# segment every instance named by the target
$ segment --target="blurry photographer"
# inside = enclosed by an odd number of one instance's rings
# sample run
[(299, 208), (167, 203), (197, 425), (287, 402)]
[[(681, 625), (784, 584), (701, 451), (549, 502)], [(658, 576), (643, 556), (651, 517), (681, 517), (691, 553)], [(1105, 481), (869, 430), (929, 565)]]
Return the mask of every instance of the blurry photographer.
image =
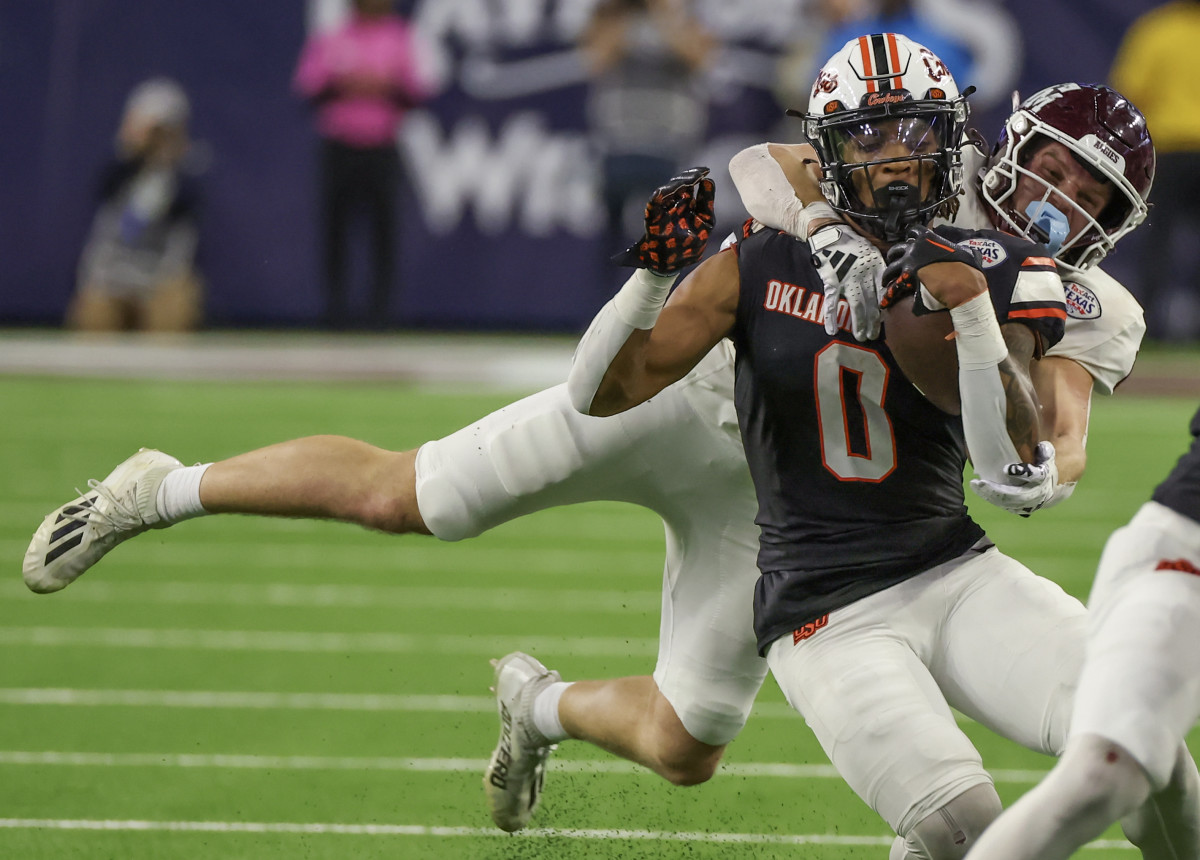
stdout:
[(202, 285), (194, 266), (197, 237), (198, 188), (185, 159), (191, 146), (188, 132), (189, 100), (179, 84), (167, 78), (154, 78), (137, 85), (128, 97), (115, 142), (116, 155), (104, 170), (99, 189), (99, 206), (80, 260), (77, 291), (67, 311), (67, 327), (85, 331), (184, 331), (196, 328), (202, 316)]
[(609, 272), (608, 257), (626, 247), (628, 235), (641, 230), (645, 199), (664, 177), (677, 172), (703, 142), (707, 129), (708, 105), (704, 84), (705, 72), (720, 45), (696, 15), (689, 0), (600, 0), (579, 42), (590, 76), (587, 112), (593, 142), (600, 154), (602, 197), (607, 218), (602, 270)]

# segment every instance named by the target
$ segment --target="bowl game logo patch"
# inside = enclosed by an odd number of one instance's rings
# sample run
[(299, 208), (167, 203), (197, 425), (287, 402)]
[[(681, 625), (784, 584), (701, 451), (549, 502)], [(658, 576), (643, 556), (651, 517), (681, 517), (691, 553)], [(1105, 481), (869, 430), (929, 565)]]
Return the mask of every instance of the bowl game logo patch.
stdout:
[(1075, 319), (1085, 320), (1096, 319), (1101, 316), (1101, 306), (1097, 296), (1092, 290), (1080, 284), (1064, 281), (1065, 304), (1068, 316)]
[(959, 246), (975, 250), (981, 255), (983, 268), (990, 268), (1000, 264), (1007, 258), (1007, 252), (999, 242), (981, 237), (974, 237), (958, 243)]

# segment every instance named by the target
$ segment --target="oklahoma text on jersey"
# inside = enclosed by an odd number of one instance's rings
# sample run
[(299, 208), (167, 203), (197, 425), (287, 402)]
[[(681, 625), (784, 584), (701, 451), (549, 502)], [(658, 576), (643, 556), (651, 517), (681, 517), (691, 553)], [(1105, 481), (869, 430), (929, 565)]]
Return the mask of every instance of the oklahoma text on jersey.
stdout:
[[(824, 294), (817, 292), (809, 292), (806, 288), (777, 280), (772, 280), (768, 282), (764, 305), (765, 309), (789, 315), (818, 324), (823, 324), (823, 312)], [(848, 302), (843, 300), (838, 302), (837, 323), (839, 329), (850, 331), (851, 320)]]

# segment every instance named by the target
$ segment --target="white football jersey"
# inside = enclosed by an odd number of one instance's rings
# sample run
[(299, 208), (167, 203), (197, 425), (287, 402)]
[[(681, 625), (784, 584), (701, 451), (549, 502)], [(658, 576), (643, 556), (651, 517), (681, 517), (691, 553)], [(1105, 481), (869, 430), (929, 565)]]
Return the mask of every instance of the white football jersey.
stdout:
[[(1061, 271), (1066, 297), (1067, 317), (1064, 338), (1046, 354), (1075, 360), (1093, 376), (1096, 390), (1108, 395), (1131, 371), (1145, 331), (1144, 310), (1124, 286), (1097, 266), (1083, 273)], [(962, 149), (966, 190), (962, 196), (959, 210), (953, 222), (956, 226), (974, 229), (992, 229), (985, 205), (977, 190), (980, 173), (986, 162), (986, 156), (975, 146), (968, 144)]]

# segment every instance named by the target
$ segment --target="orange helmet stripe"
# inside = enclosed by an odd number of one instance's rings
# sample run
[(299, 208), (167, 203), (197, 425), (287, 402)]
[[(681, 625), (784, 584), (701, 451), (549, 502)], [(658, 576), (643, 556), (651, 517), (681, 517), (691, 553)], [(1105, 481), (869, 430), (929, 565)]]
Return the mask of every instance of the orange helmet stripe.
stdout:
[(866, 78), (867, 89), (868, 93), (872, 93), (876, 92), (876, 82), (871, 78), (874, 73), (872, 62), (872, 53), (869, 42), (869, 37), (865, 36), (859, 38), (859, 48), (863, 66), (863, 73)]
[(889, 33), (887, 36), (891, 69), (895, 76), (893, 80), (893, 87), (899, 90), (902, 86), (902, 80), (900, 76), (901, 71), (898, 52), (898, 45), (895, 34)]

